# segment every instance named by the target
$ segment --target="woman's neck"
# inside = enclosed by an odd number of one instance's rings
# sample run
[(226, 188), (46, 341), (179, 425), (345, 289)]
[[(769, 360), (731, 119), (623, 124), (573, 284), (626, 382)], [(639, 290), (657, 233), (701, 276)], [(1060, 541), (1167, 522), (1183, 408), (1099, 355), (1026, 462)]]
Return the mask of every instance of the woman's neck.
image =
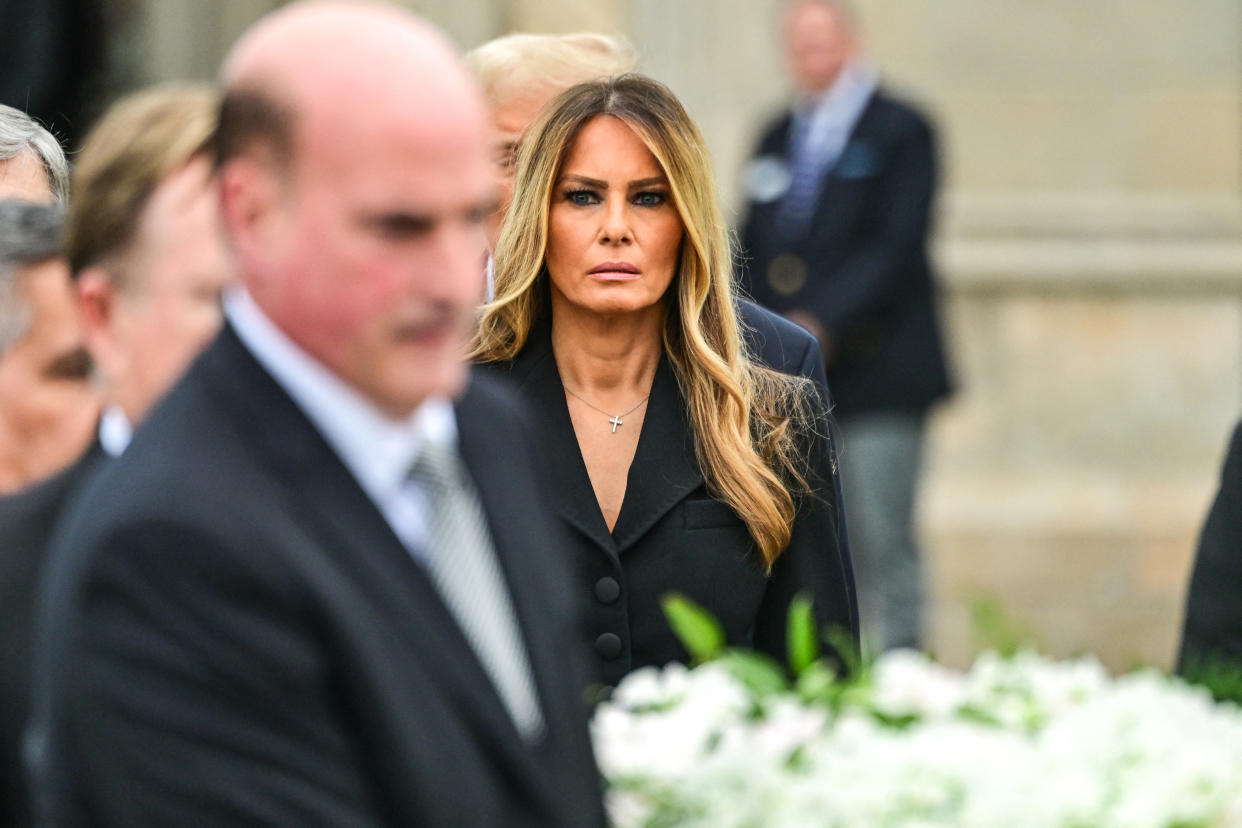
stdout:
[(554, 303), (551, 330), (552, 347), (562, 381), (571, 391), (581, 395), (602, 408), (631, 405), (649, 393), (663, 347), (664, 308), (659, 305), (632, 313), (601, 315)]

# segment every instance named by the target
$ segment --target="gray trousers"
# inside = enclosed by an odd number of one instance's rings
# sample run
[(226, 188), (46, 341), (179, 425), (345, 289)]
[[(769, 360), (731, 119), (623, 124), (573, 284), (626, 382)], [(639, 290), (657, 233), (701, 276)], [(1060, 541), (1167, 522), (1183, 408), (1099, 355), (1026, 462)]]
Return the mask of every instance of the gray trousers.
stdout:
[(924, 414), (916, 412), (880, 412), (837, 419), (842, 440), (839, 452), (847, 524), (857, 586), (862, 637), (865, 649), (876, 653), (898, 647), (919, 647), (922, 643), (923, 582), (921, 556), (914, 536), (913, 513), (924, 442)]

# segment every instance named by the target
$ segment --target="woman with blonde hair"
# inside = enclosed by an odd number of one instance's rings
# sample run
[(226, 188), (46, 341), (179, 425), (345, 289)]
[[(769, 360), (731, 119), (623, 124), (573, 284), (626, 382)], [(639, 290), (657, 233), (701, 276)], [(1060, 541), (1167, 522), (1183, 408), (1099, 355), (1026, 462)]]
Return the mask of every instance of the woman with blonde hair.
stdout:
[(584, 636), (594, 648), (597, 681), (611, 685), (633, 668), (686, 658), (661, 612), (661, 598), (672, 591), (682, 592), (717, 616), (730, 644), (749, 645), (784, 660), (787, 607), (799, 592), (811, 598), (818, 623), (858, 640), (852, 569), (842, 539), (822, 361), (816, 340), (802, 329), (737, 297), (727, 228), (722, 218), (708, 152), (699, 131), (667, 87), (639, 75), (575, 85), (552, 102), (531, 128), (521, 150), (514, 199), (496, 248), (496, 299), (485, 307), (472, 356), (518, 382), (533, 404), (548, 493), (571, 531), (571, 550), (589, 606)]

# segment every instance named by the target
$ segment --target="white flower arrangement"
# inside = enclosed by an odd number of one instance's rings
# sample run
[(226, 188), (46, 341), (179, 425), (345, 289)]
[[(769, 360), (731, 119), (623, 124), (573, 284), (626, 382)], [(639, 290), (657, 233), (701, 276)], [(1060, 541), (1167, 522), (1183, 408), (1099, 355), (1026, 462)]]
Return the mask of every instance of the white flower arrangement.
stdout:
[(1008, 658), (985, 652), (965, 675), (951, 671), (915, 651), (888, 652), (848, 682), (838, 681), (806, 642), (809, 606), (791, 612), (791, 634), (795, 680), (787, 682), (782, 669), (752, 653), (722, 652), (709, 620), (684, 605), (669, 615), (693, 654), (714, 659), (691, 669), (678, 664), (635, 671), (596, 712), (591, 726), (597, 758), (608, 785), (608, 816), (617, 827), (701, 826), (715, 828), (898, 828), (1219, 828), (1242, 825), (1242, 712), (1233, 704), (1216, 704), (1207, 691), (1145, 669), (1113, 679), (1092, 657), (1058, 663), (1024, 651)]

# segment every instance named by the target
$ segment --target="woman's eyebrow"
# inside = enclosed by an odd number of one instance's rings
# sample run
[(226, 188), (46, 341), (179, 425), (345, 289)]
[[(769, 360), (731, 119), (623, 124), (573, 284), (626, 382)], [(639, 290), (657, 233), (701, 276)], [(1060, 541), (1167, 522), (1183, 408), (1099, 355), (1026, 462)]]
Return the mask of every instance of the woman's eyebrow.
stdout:
[(606, 189), (608, 186), (607, 182), (572, 173), (562, 176), (562, 181), (570, 180), (588, 186), (599, 189)]
[[(608, 183), (604, 181), (577, 174), (570, 173), (562, 176), (561, 182), (570, 181), (599, 189), (608, 189)], [(632, 181), (626, 185), (631, 189), (667, 184), (667, 179), (663, 176), (656, 176)]]

